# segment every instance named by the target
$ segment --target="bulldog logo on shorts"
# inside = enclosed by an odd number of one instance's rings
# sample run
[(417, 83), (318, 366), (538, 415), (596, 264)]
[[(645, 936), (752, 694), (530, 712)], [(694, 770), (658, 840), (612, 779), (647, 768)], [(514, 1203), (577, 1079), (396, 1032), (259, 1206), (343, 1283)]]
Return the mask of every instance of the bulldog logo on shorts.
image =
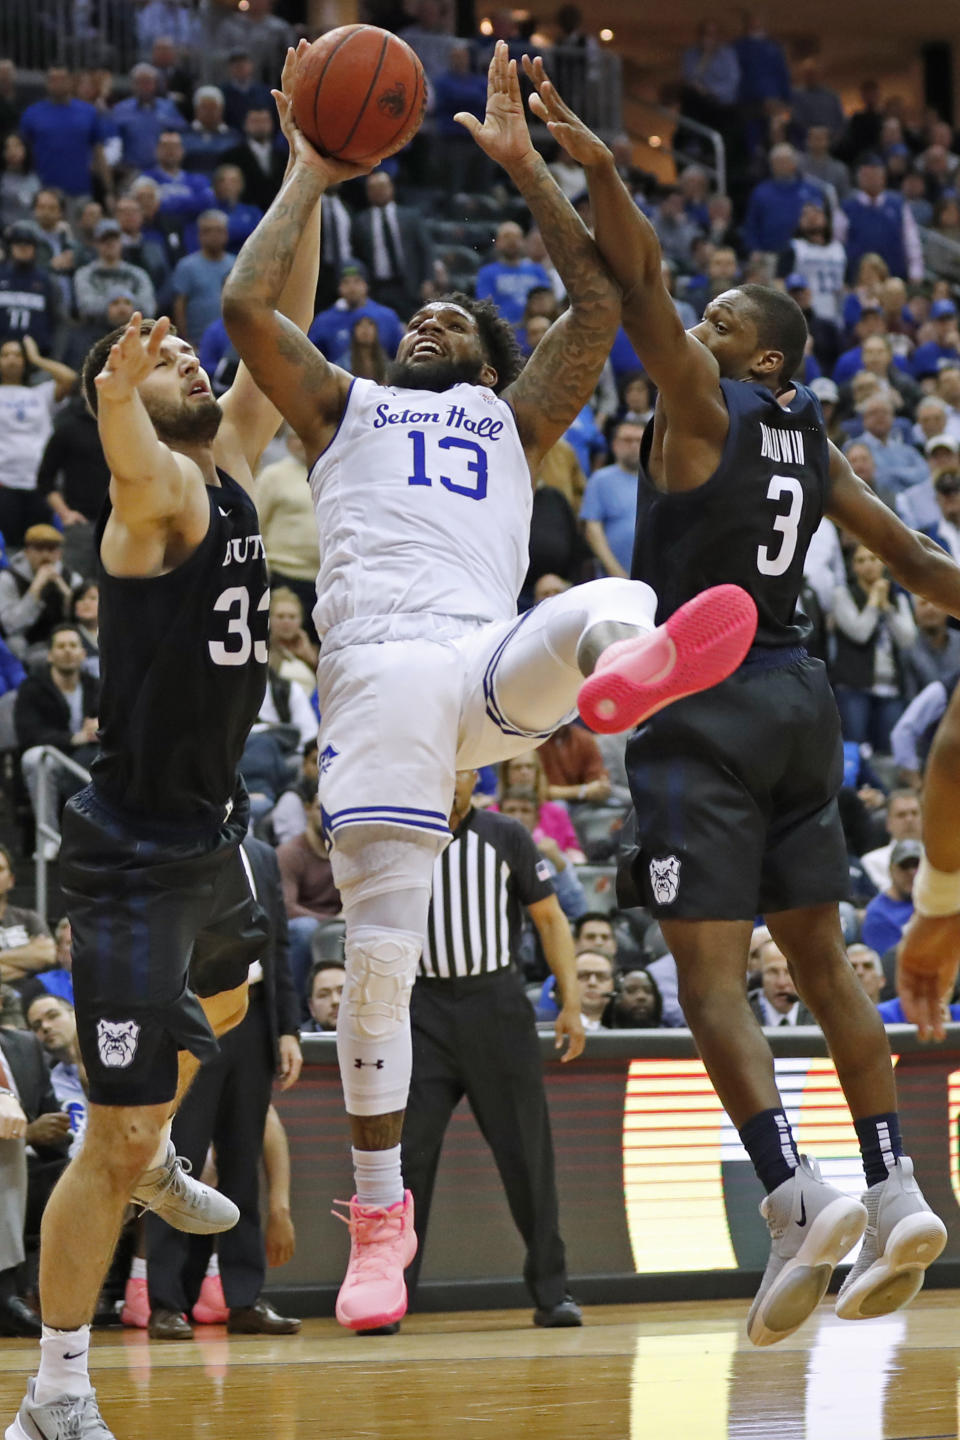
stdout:
[(131, 1065), (135, 1057), (141, 1027), (135, 1021), (115, 1022), (100, 1020), (97, 1025), (97, 1040), (100, 1059), (104, 1066), (110, 1068), (125, 1068)]
[(656, 903), (660, 905), (673, 904), (678, 892), (680, 861), (677, 856), (671, 855), (660, 859), (650, 859), (650, 878)]

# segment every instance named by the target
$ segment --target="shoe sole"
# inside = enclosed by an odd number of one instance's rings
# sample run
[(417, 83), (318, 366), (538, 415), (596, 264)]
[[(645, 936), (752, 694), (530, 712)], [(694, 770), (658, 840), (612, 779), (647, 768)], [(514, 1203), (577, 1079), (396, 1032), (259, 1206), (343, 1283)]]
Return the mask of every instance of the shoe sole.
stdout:
[(4, 1433), (5, 1440), (35, 1440), (35, 1437), (31, 1437), (25, 1429), (21, 1426), (18, 1415)]
[(679, 608), (666, 622), (648, 637), (618, 643), (608, 664), (598, 669), (581, 686), (578, 697), (578, 710), (585, 723), (596, 733), (621, 733), (631, 729), (669, 704), (722, 682), (741, 664), (756, 634), (757, 610), (752, 598), (737, 585), (721, 585), (707, 590)]
[(748, 1337), (755, 1346), (762, 1347), (773, 1345), (793, 1333), (816, 1309), (827, 1289), (834, 1269), (841, 1259), (862, 1238), (868, 1218), (866, 1208), (859, 1202), (843, 1196), (827, 1205), (816, 1218), (796, 1255), (785, 1264), (772, 1283), (755, 1313), (748, 1318)]
[(836, 1315), (843, 1320), (861, 1320), (875, 1318), (892, 1313), (910, 1303), (922, 1287), (927, 1267), (939, 1257), (946, 1244), (947, 1232), (945, 1225), (934, 1213), (925, 1213), (904, 1217), (892, 1230), (882, 1254), (852, 1286), (841, 1291), (835, 1306)]

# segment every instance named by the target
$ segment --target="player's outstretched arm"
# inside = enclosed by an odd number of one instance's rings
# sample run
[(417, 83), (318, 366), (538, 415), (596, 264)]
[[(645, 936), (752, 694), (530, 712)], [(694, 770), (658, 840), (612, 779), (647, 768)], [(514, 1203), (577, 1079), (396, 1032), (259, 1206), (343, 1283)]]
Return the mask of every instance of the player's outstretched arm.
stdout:
[(506, 43), (498, 42), (488, 73), (488, 94), (484, 122), (465, 112), (455, 117), (471, 134), (478, 145), (504, 168), (529, 206), (567, 291), (571, 307), (550, 329), (523, 372), (504, 394), (514, 409), (531, 470), (538, 468), (540, 458), (571, 424), (592, 395), (620, 324), (620, 295), (590, 235), (531, 142), (520, 91), (516, 62), (509, 60)]
[(180, 511), (185, 493), (184, 465), (194, 463), (179, 458), (159, 439), (137, 389), (161, 360), (160, 347), (170, 328), (169, 318), (160, 318), (146, 336), (141, 334), (142, 315), (136, 312), (123, 335), (111, 349), (102, 371), (96, 376), (98, 433), (111, 474), (110, 494), (115, 516), (126, 527), (136, 529), (163, 521)]
[(222, 292), (222, 311), (226, 329), (256, 384), (303, 440), (310, 465), (330, 440), (343, 411), (352, 377), (329, 363), (296, 325), (280, 311), (280, 301), (289, 282), (303, 231), (311, 222), (321, 196), (329, 185), (364, 173), (364, 167), (346, 165), (320, 156), (307, 141), (291, 116), (287, 117), (294, 161), (270, 209), (243, 246)]
[(898, 953), (897, 990), (907, 1017), (916, 1025), (921, 1039), (943, 1039), (944, 1029), (942, 1002), (952, 992), (960, 959), (960, 826), (956, 823), (960, 810), (960, 687), (954, 693), (931, 747), (924, 783), (923, 836), (925, 851), (914, 887), (915, 910)]
[(566, 1036), (567, 1048), (561, 1059), (566, 1062), (577, 1058), (584, 1050), (585, 1038), (581, 1017), (574, 948), (569, 924), (556, 896), (552, 895), (526, 906), (538, 932), (548, 966), (556, 978), (561, 1004), (555, 1027), (555, 1047), (562, 1050)]
[[(246, 364), (241, 363), (232, 385), (219, 402), (225, 419), (217, 436), (217, 452), (223, 450), (225, 467), (239, 478), (240, 467), (230, 465), (229, 452), (233, 447), (240, 451), (250, 471), (254, 471), (262, 453), (278, 429), (281, 417), (278, 409), (255, 382)], [(278, 299), (277, 309), (305, 334), (313, 321), (320, 255), (320, 207), (318, 203), (304, 227), (294, 255), (288, 279)], [(280, 92), (274, 91), (280, 125), (290, 145), (290, 157), (285, 180), (296, 162), (292, 131), (292, 97), (299, 59), (310, 44), (302, 39), (296, 50), (289, 48), (284, 65)]]
[(947, 553), (932, 540), (906, 526), (899, 516), (882, 502), (873, 490), (854, 473), (846, 457), (830, 441), (830, 493), (825, 509), (827, 515), (852, 533), (887, 565), (893, 576), (908, 592), (921, 596), (956, 618), (960, 618), (960, 570)]
[(718, 366), (704, 345), (685, 331), (661, 274), (662, 252), (657, 234), (635, 203), (618, 175), (611, 153), (564, 101), (546, 74), (541, 58), (524, 57), (524, 68), (536, 91), (530, 100), (531, 110), (546, 123), (553, 137), (586, 171), (593, 213), (596, 246), (622, 292), (622, 324), (644, 366), (659, 389), (667, 415), (673, 422), (689, 417), (696, 432), (725, 435), (728, 421), (720, 390)]

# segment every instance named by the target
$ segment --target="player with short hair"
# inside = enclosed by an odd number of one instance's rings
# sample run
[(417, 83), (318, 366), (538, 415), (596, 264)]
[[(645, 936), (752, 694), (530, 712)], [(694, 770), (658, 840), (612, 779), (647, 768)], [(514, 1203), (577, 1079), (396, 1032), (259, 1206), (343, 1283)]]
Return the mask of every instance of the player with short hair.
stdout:
[[(872, 1235), (840, 1292), (836, 1313), (849, 1320), (889, 1313), (911, 1300), (947, 1239), (945, 1227), (924, 1202), (902, 1149), (892, 1068), (883, 1025), (846, 958), (837, 902), (847, 895), (848, 863), (836, 798), (843, 771), (839, 719), (824, 667), (803, 649), (808, 627), (797, 605), (807, 545), (825, 513), (879, 554), (901, 584), (960, 616), (960, 571), (942, 550), (904, 525), (855, 474), (827, 437), (817, 397), (794, 380), (807, 342), (804, 315), (788, 294), (756, 284), (729, 289), (708, 303), (702, 322), (685, 332), (662, 280), (658, 237), (624, 188), (609, 153), (561, 101), (539, 61), (524, 65), (538, 93), (530, 104), (591, 179), (597, 245), (624, 292), (624, 327), (659, 395), (642, 447), (637, 530), (632, 573), (655, 587), (661, 620), (707, 586), (733, 581), (749, 591), (759, 608), (756, 642), (740, 668), (706, 697), (692, 696), (652, 717), (627, 742), (627, 768), (637, 816), (637, 847), (628, 869), (642, 903), (648, 902), (677, 965), (680, 1001), (709, 1075), (768, 1193), (761, 1208), (772, 1235), (771, 1256), (747, 1322), (752, 1342), (769, 1345), (792, 1333), (820, 1302), (837, 1261), (858, 1241), (876, 1207), (892, 1196), (904, 1225), (880, 1246)], [(752, 929), (759, 912), (788, 962), (798, 992), (824, 1031), (857, 1130), (867, 1181), (865, 1205), (825, 1183), (813, 1163), (799, 1156), (776, 1085), (771, 1052), (748, 1006), (745, 979)]]
[[(111, 471), (109, 498), (98, 522), (101, 675), (100, 750), (92, 766), (92, 783), (67, 803), (59, 868), (71, 926), (77, 1030), (91, 1097), (85, 1139), (51, 1196), (43, 1217), (40, 1265), (41, 1362), (6, 1440), (111, 1440), (88, 1376), (90, 1320), (130, 1200), (187, 1232), (208, 1233), (229, 1229), (240, 1215), (232, 1201), (189, 1177), (170, 1143), (171, 1117), (200, 1063), (217, 1052), (215, 1037), (241, 1021), (247, 1006), (247, 973), (266, 939), (265, 917), (253, 897), (239, 850), (250, 812), (237, 763), (266, 689), (268, 580), (253, 492), (253, 469), (281, 419), (244, 367), (218, 402), (191, 346), (172, 331), (168, 320), (144, 321), (135, 313), (129, 326), (98, 341), (85, 360), (82, 380)], [(280, 305), (303, 332), (311, 322), (319, 255), (319, 206), (309, 213)]]
[(508, 327), (488, 304), (457, 295), (422, 305), (408, 324), (385, 387), (333, 367), (275, 313), (303, 218), (328, 185), (358, 172), (319, 155), (297, 131), (294, 172), (240, 255), (223, 294), (225, 323), (236, 348), (305, 444), (322, 551), (315, 622), (324, 642), (318, 672), (320, 797), (346, 923), (346, 981), (338, 1018), (338, 1054), (353, 1138), (357, 1194), (350, 1204), (351, 1258), (337, 1306), (338, 1319), (355, 1330), (395, 1323), (407, 1308), (403, 1272), (415, 1249), (411, 1202), (401, 1180), (400, 1137), (411, 1069), (409, 998), (425, 933), (435, 855), (447, 844), (456, 773), (527, 751), (580, 709), (613, 729), (625, 728), (646, 711), (728, 673), (753, 637), (753, 607), (733, 586), (703, 598), (677, 618), (680, 627), (652, 634), (652, 591), (622, 578), (597, 581), (548, 600), (517, 620), (516, 601), (526, 569), (534, 476), (543, 457), (591, 397), (619, 324), (620, 298), (587, 231), (531, 145), (514, 64), (499, 43), (490, 68), (485, 122), (468, 118), (478, 143), (514, 178), (548, 240), (571, 303), (523, 369)]

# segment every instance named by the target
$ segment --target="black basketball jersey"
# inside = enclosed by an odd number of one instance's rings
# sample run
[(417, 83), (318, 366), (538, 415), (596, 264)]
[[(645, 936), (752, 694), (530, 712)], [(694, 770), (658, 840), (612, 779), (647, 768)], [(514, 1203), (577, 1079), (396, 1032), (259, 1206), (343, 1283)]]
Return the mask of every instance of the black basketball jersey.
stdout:
[(797, 607), (808, 545), (822, 518), (829, 487), (828, 445), (818, 399), (803, 385), (787, 407), (781, 405), (771, 391), (757, 384), (720, 380), (731, 423), (719, 465), (711, 477), (696, 490), (666, 494), (656, 488), (646, 472), (653, 433), (652, 419), (643, 438), (638, 486), (637, 526), (631, 575), (652, 585), (658, 596), (658, 624), (703, 589), (723, 583), (735, 583), (752, 595), (760, 615), (755, 644), (763, 648), (801, 644), (810, 626)]
[[(221, 822), (236, 790), (238, 764), (249, 730), (262, 705), (267, 677), (269, 593), (264, 549), (255, 504), (238, 483), (218, 469), (222, 488), (207, 486), (211, 522), (206, 535), (192, 556), (170, 573), (148, 578), (111, 576), (99, 564), (101, 697), (100, 751), (91, 769), (96, 788), (107, 802), (127, 813), (201, 825)], [(98, 548), (110, 513), (109, 498), (97, 526)]]

